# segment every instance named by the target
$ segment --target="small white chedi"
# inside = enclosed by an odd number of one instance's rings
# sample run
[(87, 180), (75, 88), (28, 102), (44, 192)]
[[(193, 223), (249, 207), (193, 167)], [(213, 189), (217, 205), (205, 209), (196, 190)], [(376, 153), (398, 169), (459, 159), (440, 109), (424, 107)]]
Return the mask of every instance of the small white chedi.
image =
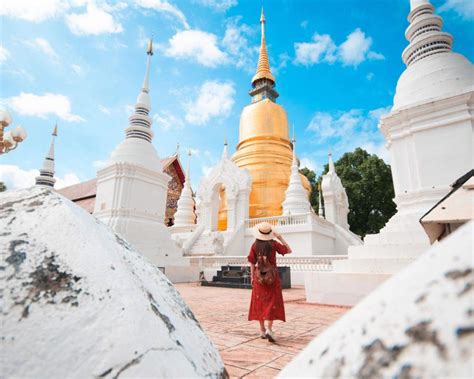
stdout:
[(441, 30), (443, 21), (441, 17), (434, 14), (434, 6), (427, 0), (410, 0), (409, 24), (405, 34), (409, 43), (401, 56), (407, 67), (399, 79), (392, 109), (389, 115), (382, 117), (379, 126), (386, 139), (390, 154), (397, 212), (377, 235), (366, 235), (363, 246), (349, 247), (347, 260), (334, 262), (332, 273), (308, 273), (305, 280), (308, 302), (353, 305), (387, 278), (415, 260), (421, 253), (430, 247), (429, 240), (419, 221), (421, 216), (450, 191), (450, 184), (474, 167), (474, 66), (463, 56), (451, 51), (453, 36)]
[[(182, 251), (172, 239), (170, 233), (164, 224), (168, 186), (170, 176), (164, 173), (159, 157), (152, 143), (153, 133), (151, 129), (152, 120), (149, 115), (151, 108), (151, 104), (149, 92), (149, 79), (151, 59), (154, 50), (150, 40), (147, 51), (148, 56), (145, 77), (141, 91), (137, 99), (134, 112), (129, 119), (129, 126), (125, 131), (125, 140), (117, 146), (103, 168), (97, 172), (97, 192), (94, 211), (94, 215), (100, 220), (112, 228), (130, 243), (153, 263), (164, 268), (167, 276), (173, 280), (188, 278), (191, 272), (189, 268), (189, 262), (182, 258)], [(198, 276), (196, 271), (193, 276)]]
[(472, 352), (474, 341), (474, 311), (473, 307), (474, 277), (472, 254), (474, 222), (470, 222), (422, 255), (418, 260), (388, 280), (314, 340), (280, 373), (279, 378), (461, 378), (472, 378), (474, 374), (474, 356)]
[(28, 189), (0, 194), (0, 220), (2, 227), (0, 232), (2, 308), (2, 376), (9, 377), (87, 378), (98, 377), (108, 378), (125, 377), (225, 377), (224, 365), (218, 353), (170, 281), (129, 244), (74, 203), (44, 187)]

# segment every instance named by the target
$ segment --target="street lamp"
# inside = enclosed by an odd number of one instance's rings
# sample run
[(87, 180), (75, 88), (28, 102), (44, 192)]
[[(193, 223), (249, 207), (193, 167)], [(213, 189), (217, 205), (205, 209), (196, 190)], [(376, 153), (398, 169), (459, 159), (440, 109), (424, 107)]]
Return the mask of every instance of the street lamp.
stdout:
[(18, 145), (20, 143), (26, 139), (27, 134), (23, 127), (18, 126), (8, 132), (4, 133), (4, 131), (12, 122), (11, 116), (8, 111), (4, 110), (0, 110), (0, 154), (6, 153), (10, 151), (15, 149)]

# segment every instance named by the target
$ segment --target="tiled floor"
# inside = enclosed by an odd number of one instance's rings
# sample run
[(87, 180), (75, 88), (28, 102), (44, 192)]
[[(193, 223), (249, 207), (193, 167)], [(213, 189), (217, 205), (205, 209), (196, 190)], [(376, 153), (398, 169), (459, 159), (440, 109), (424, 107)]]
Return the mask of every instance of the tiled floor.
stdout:
[(177, 288), (194, 313), (203, 328), (218, 348), (224, 361), (230, 377), (260, 378), (272, 378), (301, 350), (314, 338), (346, 312), (347, 308), (316, 305), (306, 303), (304, 289), (298, 288), (283, 290), (287, 322), (275, 321), (274, 328), (278, 342), (273, 344), (265, 340), (260, 339), (258, 322), (247, 322), (248, 308), (251, 294), (251, 290), (206, 287), (202, 287), (197, 284), (176, 284)]

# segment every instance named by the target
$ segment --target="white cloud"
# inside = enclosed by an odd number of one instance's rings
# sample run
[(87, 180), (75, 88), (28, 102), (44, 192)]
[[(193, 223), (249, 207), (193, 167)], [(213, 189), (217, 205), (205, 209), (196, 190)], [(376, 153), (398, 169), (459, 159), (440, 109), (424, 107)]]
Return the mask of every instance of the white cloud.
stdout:
[(167, 131), (171, 129), (181, 129), (184, 127), (184, 123), (182, 119), (167, 111), (163, 111), (157, 113), (153, 115), (153, 122), (162, 130)]
[(194, 60), (203, 65), (209, 67), (215, 67), (226, 62), (227, 60), (227, 55), (218, 47), (217, 40), (217, 35), (198, 30), (184, 30), (176, 33), (169, 41), (169, 46), (165, 49), (165, 54), (170, 57)]
[(373, 72), (369, 72), (366, 76), (366, 79), (370, 81), (374, 78), (375, 74)]
[(36, 1), (28, 0), (4, 0), (0, 2), (0, 15), (9, 17), (22, 19), (27, 21), (40, 22), (54, 17), (62, 12), (69, 7), (68, 2), (63, 0), (34, 0)]
[(54, 60), (58, 60), (59, 58), (58, 54), (56, 52), (49, 42), (49, 41), (43, 38), (36, 38), (32, 40), (26, 40), (23, 42), (25, 45), (33, 48), (40, 51), (50, 58)]
[(312, 159), (308, 157), (302, 157), (300, 160), (300, 166), (299, 168), (301, 169), (305, 167), (311, 170), (316, 172), (317, 168), (317, 166), (316, 162)]
[(79, 14), (75, 13), (66, 15), (66, 23), (73, 34), (80, 35), (96, 35), (114, 33), (119, 33), (124, 30), (121, 24), (115, 20), (113, 15), (103, 8), (99, 8), (95, 3), (88, 3), (86, 13)]
[(333, 146), (335, 151), (341, 154), (345, 152), (354, 150), (357, 146), (366, 149), (369, 153), (376, 154), (380, 157), (388, 161), (389, 157), (384, 140), (377, 127), (381, 116), (388, 114), (390, 111), (390, 107), (383, 107), (365, 112), (358, 109), (353, 109), (349, 111), (340, 111), (331, 113), (325, 112), (318, 112), (314, 115), (306, 130), (313, 132), (316, 140), (320, 143)]
[(30, 93), (21, 92), (20, 95), (5, 99), (5, 103), (14, 110), (20, 114), (28, 116), (34, 116), (42, 118), (46, 118), (49, 113), (69, 122), (81, 122), (86, 121), (81, 117), (71, 113), (71, 104), (68, 97), (60, 94), (47, 93), (43, 95), (37, 95)]
[(141, 7), (146, 9), (150, 9), (167, 14), (179, 20), (183, 25), (187, 29), (189, 29), (189, 24), (188, 24), (185, 16), (181, 10), (167, 1), (165, 0), (135, 0), (135, 4)]
[[(39, 174), (39, 170), (35, 169), (28, 170), (24, 170), (15, 165), (0, 165), (0, 181), (4, 182), (8, 190), (13, 190), (25, 188), (33, 186), (35, 183), (35, 179)], [(81, 182), (79, 178), (75, 173), (70, 172), (65, 174), (63, 177), (59, 177), (55, 176), (56, 181), (55, 186), (55, 190)]]
[(134, 114), (135, 109), (135, 106), (133, 105), (125, 105), (123, 109), (127, 116), (130, 116), (133, 112)]
[(202, 173), (204, 177), (207, 177), (210, 173), (214, 167), (213, 166), (209, 166), (203, 165), (202, 168)]
[(321, 61), (329, 63), (333, 63), (336, 59), (335, 53), (336, 49), (336, 46), (332, 39), (328, 34), (320, 35), (316, 33), (313, 37), (311, 42), (294, 43), (295, 53), (295, 63), (297, 64), (308, 65), (320, 63)]
[(229, 19), (228, 19), (224, 36), (222, 40), (222, 45), (227, 53), (231, 58), (229, 61), (239, 68), (243, 68), (251, 72), (255, 70), (258, 50), (257, 46), (252, 47), (249, 38), (255, 31), (249, 26), (245, 24), (239, 24), (241, 17), (234, 17)]
[(80, 181), (79, 177), (74, 173), (66, 173), (63, 178), (59, 177), (55, 177), (56, 180), (55, 185), (55, 189), (59, 189), (73, 185), (79, 183)]
[(198, 3), (204, 6), (211, 8), (216, 11), (223, 12), (227, 11), (230, 8), (237, 5), (237, 0), (197, 0)]
[(71, 67), (72, 70), (79, 76), (80, 76), (84, 75), (84, 71), (83, 67), (80, 67), (82, 66), (76, 64), (72, 64)]
[(471, 0), (446, 0), (446, 2), (439, 8), (439, 12), (443, 12), (451, 10), (455, 11), (459, 15), (466, 20), (470, 20), (474, 19), (474, 2)]
[(294, 63), (308, 66), (320, 63), (327, 63), (331, 64), (338, 61), (345, 65), (351, 65), (356, 66), (366, 60), (379, 60), (384, 59), (384, 55), (370, 50), (373, 41), (371, 37), (366, 37), (365, 33), (360, 28), (356, 28), (352, 33), (348, 35), (345, 41), (339, 47), (335, 44), (330, 35), (326, 34), (322, 35), (315, 33), (311, 42), (299, 42), (294, 44), (295, 54)]
[(7, 60), (10, 56), (10, 52), (2, 45), (0, 45), (0, 64), (1, 64)]
[(100, 104), (99, 103), (98, 107), (101, 112), (107, 115), (110, 115), (111, 113), (110, 109)]
[(341, 44), (338, 51), (340, 59), (344, 65), (351, 65), (356, 66), (358, 65), (367, 59), (377, 60), (384, 59), (384, 55), (369, 50), (372, 44), (372, 37), (366, 37), (364, 32), (359, 28), (358, 28), (348, 35), (345, 42)]
[(202, 125), (208, 122), (210, 118), (217, 117), (225, 118), (229, 115), (234, 103), (234, 97), (235, 91), (233, 82), (205, 81), (200, 89), (196, 100), (185, 104), (186, 113), (185, 118), (188, 123), (198, 125)]

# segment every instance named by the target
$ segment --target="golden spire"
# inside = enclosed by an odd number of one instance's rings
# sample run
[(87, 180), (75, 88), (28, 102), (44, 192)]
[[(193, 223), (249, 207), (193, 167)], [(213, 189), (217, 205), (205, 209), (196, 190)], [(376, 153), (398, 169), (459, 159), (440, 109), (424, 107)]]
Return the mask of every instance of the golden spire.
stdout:
[(254, 84), (256, 80), (265, 78), (270, 80), (275, 83), (275, 79), (271, 72), (269, 62), (266, 45), (265, 38), (265, 31), (264, 27), (265, 23), (265, 19), (264, 12), (262, 6), (261, 19), (260, 17), (261, 29), (261, 43), (258, 64), (256, 73), (252, 79), (252, 84)]

